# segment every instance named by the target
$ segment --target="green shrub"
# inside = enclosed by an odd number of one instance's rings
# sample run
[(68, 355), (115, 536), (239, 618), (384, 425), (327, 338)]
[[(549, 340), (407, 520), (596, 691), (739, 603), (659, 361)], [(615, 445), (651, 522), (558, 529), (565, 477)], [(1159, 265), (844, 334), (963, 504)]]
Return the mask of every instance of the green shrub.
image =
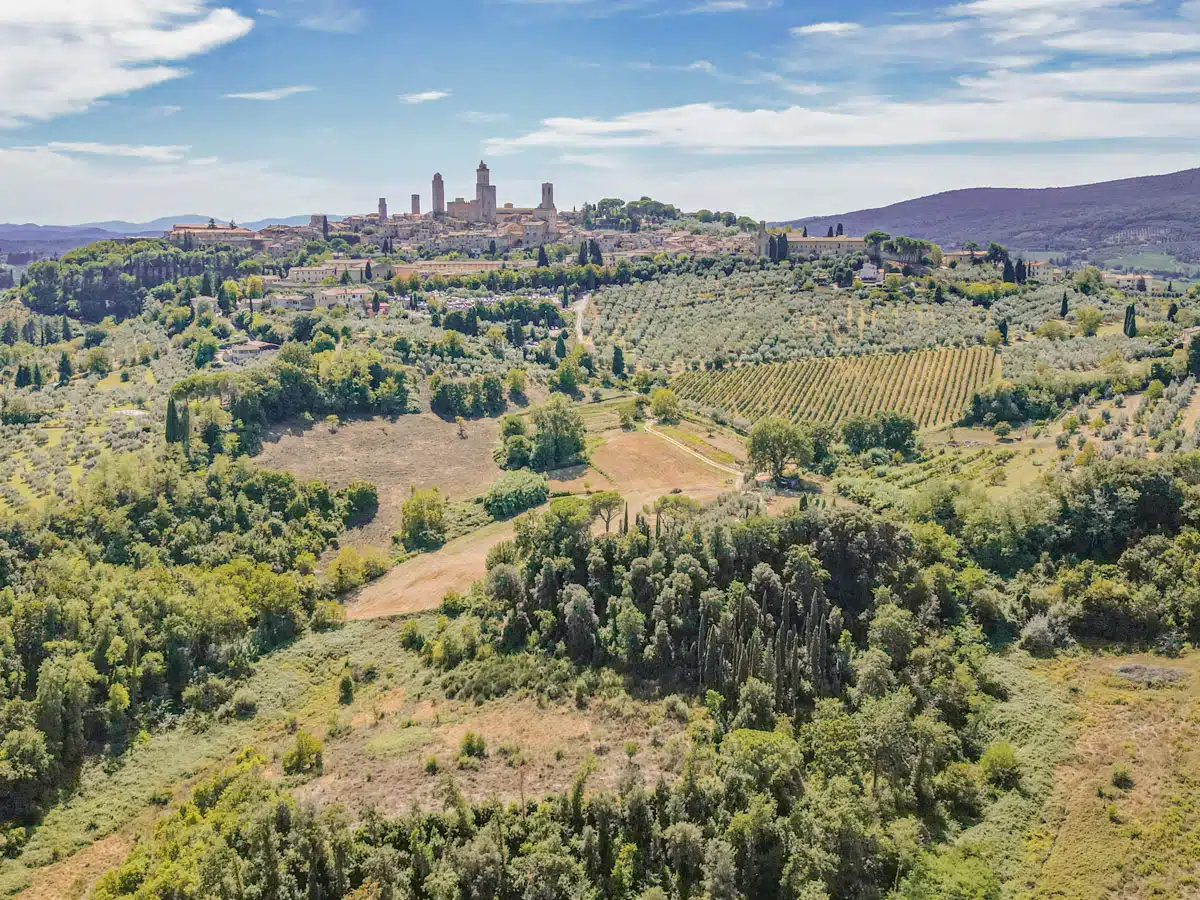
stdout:
[(245, 719), (253, 717), (256, 713), (257, 709), (257, 703), (255, 697), (247, 691), (243, 690), (239, 690), (232, 699), (232, 707), (234, 715), (240, 719)]
[(1017, 786), (1020, 779), (1020, 769), (1014, 748), (1006, 742), (1001, 741), (991, 745), (985, 751), (980, 761), (980, 767), (988, 783), (1002, 789), (1009, 789)]
[(323, 771), (323, 747), (320, 741), (306, 730), (301, 730), (297, 733), (294, 746), (283, 757), (282, 764), (284, 773), (290, 775), (314, 773), (319, 774)]
[(402, 626), (400, 638), (401, 646), (408, 650), (419, 651), (422, 649), (425, 643), (425, 637), (419, 624), (413, 620), (409, 620)]
[(1113, 768), (1111, 782), (1113, 786), (1123, 790), (1128, 790), (1132, 788), (1134, 783), (1133, 779), (1127, 767), (1120, 765)]
[(545, 476), (526, 471), (511, 471), (504, 474), (491, 486), (484, 500), (484, 505), (489, 514), (496, 519), (503, 519), (511, 517), (523, 511), (540, 505), (547, 500), (549, 489), (548, 482)]
[(352, 703), (354, 698), (354, 681), (350, 674), (346, 674), (341, 677), (339, 684), (339, 702), (343, 705), (348, 705)]
[(468, 730), (462, 739), (461, 745), (461, 752), (464, 757), (480, 759), (486, 758), (487, 752), (485, 739), (481, 735), (474, 731)]
[(978, 813), (982, 804), (984, 793), (984, 784), (977, 766), (964, 762), (955, 762), (948, 765), (936, 778), (934, 786), (937, 798), (955, 812), (961, 815), (972, 816)]

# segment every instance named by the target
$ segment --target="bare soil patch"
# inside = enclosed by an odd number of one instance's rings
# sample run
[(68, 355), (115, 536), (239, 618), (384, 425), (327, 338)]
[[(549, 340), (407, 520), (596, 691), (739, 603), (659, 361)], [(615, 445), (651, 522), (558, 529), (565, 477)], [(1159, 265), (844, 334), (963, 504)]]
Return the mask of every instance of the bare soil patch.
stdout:
[(458, 426), (427, 412), (390, 419), (376, 418), (345, 423), (334, 432), (321, 423), (302, 428), (296, 423), (276, 429), (268, 438), (257, 461), (265, 467), (284, 470), (304, 479), (323, 479), (338, 489), (359, 478), (376, 484), (380, 505), (374, 520), (347, 532), (342, 542), (355, 546), (389, 547), (392, 534), (399, 529), (402, 505), (414, 485), (419, 488), (438, 487), (451, 502), (482, 495), (501, 472), (490, 455), (498, 442), (499, 420), (482, 419), (465, 422), (466, 439), (458, 437)]

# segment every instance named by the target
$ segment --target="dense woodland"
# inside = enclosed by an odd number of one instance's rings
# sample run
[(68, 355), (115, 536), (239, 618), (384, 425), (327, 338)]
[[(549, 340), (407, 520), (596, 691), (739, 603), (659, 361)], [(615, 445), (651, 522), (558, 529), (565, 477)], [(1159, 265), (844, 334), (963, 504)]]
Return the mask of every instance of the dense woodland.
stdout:
[[(103, 458), (71, 504), (48, 507), (42, 515), (0, 519), (0, 707), (4, 736), (0, 749), (0, 816), (13, 823), (30, 824), (59, 791), (69, 790), (75, 771), (90, 754), (118, 751), (145, 725), (191, 711), (213, 712), (232, 698), (231, 681), (256, 657), (310, 627), (334, 625), (341, 617), (315, 580), (302, 574), (353, 516), (372, 512), (375, 489), (363, 483), (335, 493), (322, 483), (300, 484), (292, 477), (221, 457), (211, 466), (192, 466), (178, 450)], [(11, 853), (19, 849), (20, 829), (9, 834)]]

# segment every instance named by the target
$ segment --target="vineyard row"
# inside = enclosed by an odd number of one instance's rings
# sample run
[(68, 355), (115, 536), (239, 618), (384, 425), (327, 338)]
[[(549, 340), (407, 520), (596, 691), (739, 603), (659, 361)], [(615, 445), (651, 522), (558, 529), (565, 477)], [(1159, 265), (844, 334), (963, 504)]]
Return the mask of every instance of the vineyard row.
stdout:
[(768, 416), (780, 416), (795, 421), (823, 421), (835, 424), (846, 418), (892, 411), (912, 417), (922, 429), (950, 423), (961, 416), (973, 393), (1000, 377), (999, 355), (986, 347), (927, 350), (885, 355), (807, 360), (781, 364), (737, 367), (717, 372), (690, 372), (680, 376), (673, 385), (678, 396), (706, 408), (719, 408), (732, 416), (752, 421)]

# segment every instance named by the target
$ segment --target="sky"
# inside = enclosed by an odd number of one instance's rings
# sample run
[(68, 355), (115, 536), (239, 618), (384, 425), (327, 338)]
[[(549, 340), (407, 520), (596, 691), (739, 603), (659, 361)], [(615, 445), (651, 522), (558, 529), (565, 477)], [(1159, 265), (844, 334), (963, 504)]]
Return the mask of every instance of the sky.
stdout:
[(486, 158), (501, 202), (536, 205), (541, 181), (553, 181), (560, 210), (605, 197), (654, 197), (692, 210), (704, 207), (775, 220), (873, 207), (940, 191), (973, 186), (1059, 186), (1200, 167), (1200, 0), (996, 0), (818, 3), (797, 0), (145, 0), (0, 0), (0, 221), (61, 224), (193, 214), (245, 221), (272, 216), (368, 212), (386, 195), (392, 211), (406, 211), (414, 191), (428, 210), (432, 173), (442, 172), (448, 197), (473, 196), (474, 168)]

